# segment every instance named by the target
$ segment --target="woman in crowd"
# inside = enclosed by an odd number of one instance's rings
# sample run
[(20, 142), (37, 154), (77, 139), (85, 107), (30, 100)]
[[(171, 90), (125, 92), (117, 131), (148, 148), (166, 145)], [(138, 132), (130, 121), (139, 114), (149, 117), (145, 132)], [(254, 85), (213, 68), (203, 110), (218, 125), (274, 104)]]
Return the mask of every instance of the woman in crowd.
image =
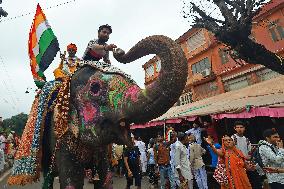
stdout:
[(222, 149), (216, 149), (215, 147), (207, 137), (206, 140), (208, 144), (209, 144), (212, 149), (219, 157), (225, 165), (225, 176), (226, 174), (228, 180), (228, 184), (226, 185), (221, 185), (222, 189), (250, 189), (252, 188), (246, 173), (246, 169), (252, 169), (252, 166), (246, 163), (246, 159), (242, 152), (236, 148), (234, 142), (232, 138), (228, 136), (224, 136), (222, 140)]

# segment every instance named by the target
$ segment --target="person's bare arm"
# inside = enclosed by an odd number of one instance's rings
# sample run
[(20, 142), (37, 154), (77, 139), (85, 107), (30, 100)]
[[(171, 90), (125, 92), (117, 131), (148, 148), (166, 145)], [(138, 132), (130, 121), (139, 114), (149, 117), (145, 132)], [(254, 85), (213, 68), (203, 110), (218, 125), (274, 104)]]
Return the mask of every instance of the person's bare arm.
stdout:
[(263, 170), (264, 168), (265, 172), (270, 173), (284, 173), (284, 168), (269, 167), (264, 167)]
[(113, 51), (114, 48), (117, 48), (117, 46), (113, 44), (106, 45), (94, 44), (90, 47), (92, 50), (102, 50), (109, 51)]
[(124, 162), (128, 175), (127, 173), (128, 177), (131, 177), (132, 175), (132, 173), (129, 167), (128, 162), (128, 157), (124, 157)]
[(103, 61), (106, 63), (111, 64), (111, 61), (109, 59), (105, 58), (103, 58)]
[(214, 153), (221, 157), (225, 156), (224, 155), (222, 151), (223, 150), (217, 149), (216, 149), (214, 145), (213, 146), (213, 142), (212, 144), (210, 140), (211, 139), (205, 138), (204, 139), (212, 149)]

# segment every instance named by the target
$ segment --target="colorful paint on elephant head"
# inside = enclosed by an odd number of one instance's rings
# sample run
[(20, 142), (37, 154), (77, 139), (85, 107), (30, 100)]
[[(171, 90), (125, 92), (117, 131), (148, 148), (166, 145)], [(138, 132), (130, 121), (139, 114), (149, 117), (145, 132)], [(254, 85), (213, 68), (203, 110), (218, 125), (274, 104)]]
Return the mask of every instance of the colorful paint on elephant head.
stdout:
[(103, 115), (115, 113), (117, 115), (121, 115), (124, 107), (127, 106), (131, 106), (132, 102), (136, 102), (138, 100), (138, 96), (140, 89), (135, 83), (131, 82), (124, 77), (118, 74), (105, 73), (97, 72), (92, 75), (84, 86), (80, 86), (80, 88), (76, 94), (76, 98), (82, 123), (85, 129), (90, 129), (95, 126), (100, 121), (100, 117), (104, 117)]
[(133, 101), (133, 102), (137, 101), (137, 95), (140, 89), (137, 85), (126, 80), (126, 79), (119, 75), (114, 75), (109, 83), (109, 92), (108, 94), (110, 102), (110, 106), (116, 110), (116, 111), (120, 111), (124, 108), (122, 106), (126, 104), (129, 102)]

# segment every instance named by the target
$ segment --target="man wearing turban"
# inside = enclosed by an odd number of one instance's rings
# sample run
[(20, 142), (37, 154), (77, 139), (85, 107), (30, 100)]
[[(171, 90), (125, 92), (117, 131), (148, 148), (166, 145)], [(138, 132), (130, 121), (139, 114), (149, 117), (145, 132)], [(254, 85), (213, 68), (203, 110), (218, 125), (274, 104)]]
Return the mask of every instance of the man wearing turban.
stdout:
[(63, 53), (65, 54), (61, 54), (61, 60), (60, 64), (58, 68), (53, 71), (56, 80), (63, 80), (66, 78), (71, 77), (76, 70), (78, 65), (80, 61), (80, 59), (76, 56), (75, 55), (77, 51), (77, 48), (75, 44), (71, 43), (67, 46), (68, 57), (66, 58), (65, 56), (66, 52)]

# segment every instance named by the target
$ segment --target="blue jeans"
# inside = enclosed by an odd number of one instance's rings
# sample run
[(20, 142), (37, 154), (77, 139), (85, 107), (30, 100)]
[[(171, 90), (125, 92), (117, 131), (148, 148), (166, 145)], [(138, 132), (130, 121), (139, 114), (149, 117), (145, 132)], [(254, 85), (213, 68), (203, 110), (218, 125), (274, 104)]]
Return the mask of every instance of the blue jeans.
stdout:
[(160, 165), (159, 168), (160, 175), (161, 185), (161, 189), (165, 189), (165, 182), (166, 178), (168, 178), (170, 182), (171, 189), (175, 189), (174, 175), (173, 173), (170, 165), (164, 166), (165, 165)]

